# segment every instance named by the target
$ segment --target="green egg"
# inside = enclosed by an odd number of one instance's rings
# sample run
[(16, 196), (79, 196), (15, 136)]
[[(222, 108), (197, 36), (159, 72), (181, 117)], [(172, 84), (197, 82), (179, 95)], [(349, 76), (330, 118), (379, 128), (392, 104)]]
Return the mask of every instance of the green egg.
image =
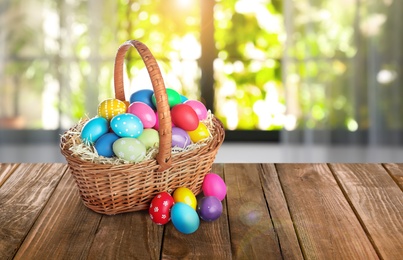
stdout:
[[(176, 105), (181, 103), (182, 101), (181, 95), (176, 91), (172, 89), (168, 88), (166, 88), (166, 92), (168, 97), (168, 101), (170, 108), (171, 108)], [(152, 102), (156, 107), (156, 103), (155, 92), (152, 96)]]
[(135, 138), (125, 137), (126, 138), (121, 138), (117, 140), (113, 143), (113, 152), (114, 152), (116, 156), (127, 161), (136, 163), (141, 162), (144, 158), (146, 154), (146, 149), (145, 145)]
[(160, 145), (159, 144), (159, 136), (158, 131), (157, 131), (154, 129), (144, 129), (143, 133), (137, 138), (138, 140), (144, 144), (147, 150), (152, 147)]

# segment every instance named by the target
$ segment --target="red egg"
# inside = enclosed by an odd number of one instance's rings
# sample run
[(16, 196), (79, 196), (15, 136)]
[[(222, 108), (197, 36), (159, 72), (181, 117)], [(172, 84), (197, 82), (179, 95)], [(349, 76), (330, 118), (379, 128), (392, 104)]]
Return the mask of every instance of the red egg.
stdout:
[(186, 131), (192, 131), (196, 129), (198, 127), (199, 123), (199, 119), (197, 114), (194, 109), (190, 106), (185, 104), (179, 104), (175, 106), (171, 109), (171, 113), (172, 121), (174, 125)]
[(169, 222), (171, 218), (170, 215), (170, 210), (174, 203), (174, 200), (172, 196), (167, 192), (161, 192), (155, 196), (151, 202), (149, 209), (149, 213), (151, 220), (155, 223), (159, 225), (163, 225)]

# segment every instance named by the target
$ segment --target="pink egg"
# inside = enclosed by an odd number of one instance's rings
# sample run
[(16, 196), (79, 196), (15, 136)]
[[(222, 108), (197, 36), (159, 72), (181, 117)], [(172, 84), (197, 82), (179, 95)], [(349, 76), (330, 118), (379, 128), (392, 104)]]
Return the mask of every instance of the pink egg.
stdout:
[(197, 100), (186, 100), (184, 104), (188, 105), (193, 108), (194, 112), (195, 111), (198, 116), (199, 120), (205, 120), (207, 117), (207, 110), (204, 104), (201, 102)]
[(177, 105), (176, 105), (171, 109), (171, 113), (172, 121), (175, 125), (176, 126), (186, 131), (191, 131), (196, 130), (199, 124), (199, 119), (196, 113), (193, 109), (193, 108), (188, 105), (184, 104), (179, 104)]
[(205, 177), (202, 185), (202, 189), (204, 194), (204, 196), (214, 196), (220, 200), (221, 201), (225, 198), (227, 190), (226, 184), (220, 176), (214, 173), (207, 173)]
[(129, 107), (128, 108), (128, 112), (135, 115), (142, 121), (144, 128), (153, 128), (156, 123), (156, 117), (154, 112), (152, 108), (146, 104), (142, 102), (137, 101), (132, 103), (131, 103)]

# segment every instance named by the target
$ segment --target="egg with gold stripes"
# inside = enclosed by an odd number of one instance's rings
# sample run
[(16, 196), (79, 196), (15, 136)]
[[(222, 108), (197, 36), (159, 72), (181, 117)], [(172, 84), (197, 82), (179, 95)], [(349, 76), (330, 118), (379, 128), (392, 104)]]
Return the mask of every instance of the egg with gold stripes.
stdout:
[(98, 109), (98, 116), (102, 117), (108, 120), (111, 120), (114, 116), (126, 113), (127, 109), (127, 107), (126, 103), (120, 100), (116, 99), (106, 99), (99, 104)]

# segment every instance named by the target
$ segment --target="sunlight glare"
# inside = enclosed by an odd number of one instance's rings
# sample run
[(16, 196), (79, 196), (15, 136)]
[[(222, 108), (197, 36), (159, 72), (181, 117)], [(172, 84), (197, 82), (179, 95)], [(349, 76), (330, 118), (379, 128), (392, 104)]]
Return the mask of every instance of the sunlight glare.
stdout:
[(178, 5), (179, 6), (185, 8), (190, 7), (192, 5), (193, 1), (194, 0), (176, 0), (176, 1)]

